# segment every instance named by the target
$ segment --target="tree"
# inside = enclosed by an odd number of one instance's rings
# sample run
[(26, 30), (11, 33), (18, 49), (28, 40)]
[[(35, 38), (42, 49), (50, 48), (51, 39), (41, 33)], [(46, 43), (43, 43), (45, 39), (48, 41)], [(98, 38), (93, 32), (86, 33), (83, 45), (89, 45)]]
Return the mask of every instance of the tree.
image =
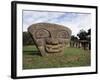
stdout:
[(87, 35), (87, 39), (89, 46), (89, 51), (91, 48), (91, 29), (88, 29)]
[(89, 43), (89, 50), (90, 48), (90, 42), (91, 36), (90, 38), (91, 33), (91, 29), (89, 29), (86, 33), (86, 31), (82, 29), (81, 31), (80, 29), (80, 31), (77, 35), (79, 38), (83, 47), (84, 47), (85, 50)]
[(82, 29), (83, 30), (79, 30), (81, 31), (76, 35), (78, 36), (80, 40), (86, 40), (87, 32), (86, 31)]
[(81, 31), (76, 35), (78, 36), (81, 43), (84, 49), (86, 49), (86, 43), (87, 45), (86, 41), (87, 37), (87, 32), (86, 31), (82, 29), (83, 30), (79, 30)]
[(76, 36), (72, 35), (71, 38), (70, 46), (73, 47), (76, 45), (77, 48), (77, 44), (78, 38)]
[(87, 35), (91, 35), (91, 29), (88, 29)]
[(23, 32), (23, 45), (33, 45), (34, 43), (32, 38), (28, 32)]

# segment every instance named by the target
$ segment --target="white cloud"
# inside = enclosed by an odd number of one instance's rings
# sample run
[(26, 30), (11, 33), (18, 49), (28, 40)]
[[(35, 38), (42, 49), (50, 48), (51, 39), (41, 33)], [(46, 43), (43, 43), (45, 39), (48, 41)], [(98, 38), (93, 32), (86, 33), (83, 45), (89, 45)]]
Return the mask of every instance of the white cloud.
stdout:
[(91, 26), (90, 27), (91, 21), (91, 15), (86, 13), (73, 13), (69, 12), (71, 13), (67, 12), (53, 12), (39, 11), (23, 11), (23, 31), (27, 31), (27, 28), (32, 24), (42, 22), (46, 22), (59, 24), (64, 25), (68, 27), (72, 30), (72, 34), (74, 35), (78, 35), (76, 34), (78, 33), (80, 29), (88, 30)]

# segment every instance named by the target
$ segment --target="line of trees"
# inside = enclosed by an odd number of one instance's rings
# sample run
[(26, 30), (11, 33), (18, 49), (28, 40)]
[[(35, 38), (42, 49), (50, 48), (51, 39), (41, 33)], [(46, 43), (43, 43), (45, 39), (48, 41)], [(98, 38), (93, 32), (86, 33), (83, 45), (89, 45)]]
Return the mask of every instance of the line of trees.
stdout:
[[(87, 45), (88, 45), (88, 48), (91, 49), (91, 29), (88, 29), (88, 31), (86, 31), (82, 29), (83, 30), (80, 30), (78, 34), (77, 35), (77, 36), (72, 35), (71, 37), (71, 41), (70, 45), (71, 47), (76, 46), (77, 48), (77, 45), (81, 43), (81, 44), (84, 48), (85, 50)], [(79, 45), (78, 47), (80, 47)]]

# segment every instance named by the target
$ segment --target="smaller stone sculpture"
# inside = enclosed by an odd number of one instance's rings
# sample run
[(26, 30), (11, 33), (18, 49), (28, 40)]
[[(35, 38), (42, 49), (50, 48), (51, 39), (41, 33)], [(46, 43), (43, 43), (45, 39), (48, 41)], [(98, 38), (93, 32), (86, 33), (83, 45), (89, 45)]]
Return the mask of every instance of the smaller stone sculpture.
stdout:
[(71, 30), (68, 28), (64, 26), (56, 24), (46, 23), (36, 23), (38, 24), (33, 24), (30, 26), (29, 26), (28, 30), (32, 37), (34, 41), (42, 56), (48, 55), (51, 54), (63, 54), (64, 49), (66, 45), (70, 40), (71, 34)]

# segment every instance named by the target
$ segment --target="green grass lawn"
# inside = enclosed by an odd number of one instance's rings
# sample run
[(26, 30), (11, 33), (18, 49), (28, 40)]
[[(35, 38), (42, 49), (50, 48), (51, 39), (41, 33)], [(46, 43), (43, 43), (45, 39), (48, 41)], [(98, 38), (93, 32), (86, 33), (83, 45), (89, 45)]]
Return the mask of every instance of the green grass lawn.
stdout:
[(65, 67), (73, 67), (86, 66), (90, 66), (91, 63), (89, 62), (91, 61), (90, 58), (91, 54), (90, 56), (90, 52), (89, 50), (85, 50), (78, 48), (72, 48), (70, 47), (65, 49), (64, 54), (65, 55), (57, 55), (59, 56), (55, 55), (51, 56), (52, 55), (48, 56), (45, 56), (43, 57), (39, 55), (38, 56), (39, 52), (35, 46), (24, 46), (23, 49), (23, 69), (29, 69), (44, 68), (50, 68)]

